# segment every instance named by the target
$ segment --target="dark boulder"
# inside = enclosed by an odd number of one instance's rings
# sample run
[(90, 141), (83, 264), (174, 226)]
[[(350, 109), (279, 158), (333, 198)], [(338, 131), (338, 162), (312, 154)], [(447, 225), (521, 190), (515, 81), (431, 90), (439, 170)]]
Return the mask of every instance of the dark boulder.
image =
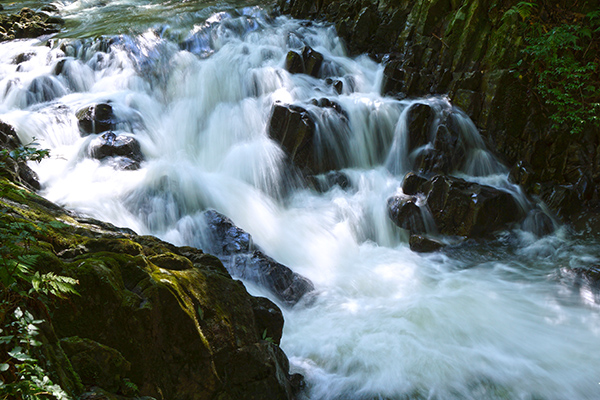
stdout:
[(286, 70), (293, 74), (298, 73), (306, 74), (318, 78), (324, 58), (322, 54), (314, 50), (310, 46), (305, 46), (300, 53), (293, 51), (289, 52), (286, 58), (286, 64), (285, 66)]
[(251, 235), (235, 225), (230, 219), (214, 210), (206, 210), (204, 214), (206, 229), (207, 247), (209, 251), (222, 259), (230, 274), (236, 277), (259, 284), (269, 290), (280, 300), (289, 305), (294, 305), (306, 294), (314, 290), (313, 284), (306, 278), (294, 272), (286, 266), (277, 262), (263, 253), (258, 247), (253, 244)]
[(309, 176), (307, 179), (310, 186), (320, 193), (324, 193), (336, 187), (338, 187), (343, 190), (349, 190), (351, 187), (351, 182), (348, 176), (344, 172), (338, 171), (331, 171), (325, 174)]
[(302, 169), (313, 169), (315, 164), (313, 143), (315, 132), (315, 122), (311, 116), (305, 108), (294, 105), (285, 105), (277, 102), (274, 106), (269, 126), (269, 137), (281, 145), (283, 149), (288, 155), (292, 163)]
[(438, 111), (428, 104), (417, 103), (410, 106), (406, 116), (408, 151), (413, 161), (413, 168), (425, 174), (448, 174), (463, 167), (467, 153), (467, 146), (461, 132), (461, 128), (457, 123), (451, 109)]
[(253, 282), (257, 283), (271, 291), (278, 299), (288, 305), (295, 305), (306, 294), (314, 290), (314, 286), (310, 280), (292, 271), (291, 269), (269, 257), (259, 250), (251, 252), (253, 253), (234, 256), (230, 265), (227, 265), (232, 275)]
[(408, 198), (404, 196), (394, 196), (388, 200), (388, 209), (391, 217), (395, 224), (402, 228), (407, 229), (412, 233), (421, 233), (420, 212), (424, 208), (429, 212), (438, 232), (444, 235), (470, 237), (484, 237), (489, 236), (496, 232), (507, 229), (523, 220), (526, 214), (513, 195), (506, 191), (489, 186), (479, 184), (454, 177), (437, 175), (419, 187), (425, 202), (421, 208), (417, 207), (413, 198)]
[(107, 132), (95, 139), (90, 143), (89, 152), (92, 157), (99, 160), (103, 160), (109, 158), (116, 158), (120, 161), (115, 162), (115, 166), (128, 170), (139, 169), (139, 163), (144, 160), (139, 143), (134, 137), (123, 135), (117, 135), (112, 132)]
[(421, 191), (421, 187), (427, 182), (427, 179), (412, 172), (410, 172), (405, 175), (402, 185), (402, 190), (405, 195), (415, 195)]
[(235, 225), (229, 218), (215, 210), (208, 210), (203, 213), (204, 219), (208, 229), (208, 236), (207, 251), (218, 256), (228, 256), (243, 253), (247, 253), (255, 249), (253, 244), (251, 235)]
[(82, 136), (87, 136), (91, 134), (96, 134), (112, 130), (114, 130), (116, 126), (116, 119), (111, 105), (107, 103), (101, 103), (93, 105), (81, 109), (77, 111), (76, 116), (77, 116), (79, 129)]
[(14, 157), (10, 156), (11, 152), (17, 151), (22, 145), (13, 127), (0, 121), (0, 150), (4, 150), (4, 154), (0, 152), (0, 175), (7, 175), (9, 179), (19, 183), (28, 188), (34, 190), (38, 190), (41, 188), (37, 174), (27, 165), (27, 160), (18, 158), (18, 156)]
[(409, 241), (409, 245), (411, 250), (415, 252), (426, 253), (437, 251), (445, 246), (444, 243), (426, 236), (414, 234), (410, 236)]
[(401, 228), (405, 229), (412, 233), (426, 233), (425, 221), (421, 209), (417, 204), (416, 198), (403, 196), (394, 196), (388, 200), (388, 212), (389, 216), (395, 224)]
[(290, 162), (307, 175), (323, 173), (345, 167), (347, 163), (345, 152), (340, 150), (347, 144), (349, 136), (348, 123), (348, 115), (340, 104), (327, 98), (311, 99), (307, 108), (290, 104), (275, 103), (272, 112), (268, 130), (270, 138), (279, 144), (286, 153)]

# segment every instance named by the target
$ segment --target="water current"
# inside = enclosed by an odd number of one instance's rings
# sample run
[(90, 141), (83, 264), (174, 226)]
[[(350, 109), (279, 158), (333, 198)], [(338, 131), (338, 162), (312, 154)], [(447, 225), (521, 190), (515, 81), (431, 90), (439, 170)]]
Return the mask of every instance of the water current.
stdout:
[[(566, 270), (600, 263), (596, 239), (561, 227), (543, 238), (518, 227), (487, 242), (465, 242), (428, 255), (411, 252), (406, 235), (388, 219), (387, 198), (401, 192), (402, 179), (412, 163), (405, 147), (406, 110), (417, 102), (454, 113), (474, 150), (464, 168), (455, 172), (461, 177), (502, 188), (519, 196), (519, 189), (508, 182), (506, 169), (487, 152), (472, 123), (444, 98), (402, 100), (381, 96), (382, 66), (365, 56), (350, 58), (332, 26), (270, 15), (256, 3), (140, 0), (65, 0), (54, 3), (67, 22), (61, 34), (49, 38), (0, 43), (0, 119), (13, 125), (24, 143), (36, 137), (42, 147), (51, 149), (51, 158), (33, 166), (40, 175), (44, 197), (79, 212), (181, 245), (204, 246), (201, 230), (203, 210), (212, 208), (228, 216), (270, 256), (311, 280), (317, 289), (313, 297), (292, 307), (282, 305), (286, 323), (281, 345), (291, 361), (292, 371), (304, 374), (308, 385), (304, 397), (316, 399), (600, 399), (600, 312), (597, 293), (584, 285), (575, 285)], [(350, 182), (350, 189), (335, 187), (323, 193), (299, 184), (287, 171), (283, 149), (268, 136), (268, 124), (274, 103), (302, 105), (318, 120), (316, 138), (324, 143), (342, 132), (343, 145), (334, 145), (334, 158)], [(114, 133), (138, 139), (144, 158), (138, 170), (120, 170), (112, 163), (91, 158), (88, 148), (98, 135), (80, 136), (76, 111), (98, 103), (110, 103), (117, 120)], [(286, 54), (307, 45), (325, 56), (320, 78), (285, 71)], [(310, 102), (323, 97), (338, 103), (346, 115), (345, 125)], [(266, 290), (247, 282), (250, 293), (272, 297)], [(326, 77), (344, 82), (340, 94)]]

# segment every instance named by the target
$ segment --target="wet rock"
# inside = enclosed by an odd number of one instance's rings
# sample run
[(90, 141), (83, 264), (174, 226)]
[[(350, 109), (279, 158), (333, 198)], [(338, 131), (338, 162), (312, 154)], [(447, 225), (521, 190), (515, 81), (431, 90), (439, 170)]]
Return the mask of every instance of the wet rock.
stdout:
[(112, 130), (114, 130), (116, 125), (116, 119), (111, 105), (107, 103), (100, 103), (86, 107), (85, 107), (77, 111), (76, 115), (80, 132), (82, 136), (87, 136), (91, 134), (96, 134)]
[(17, 150), (22, 146), (18, 137), (13, 127), (0, 121), (0, 150), (6, 150), (5, 154), (0, 153), (0, 174), (8, 176), (12, 180), (32, 190), (38, 190), (41, 188), (37, 174), (27, 165), (27, 161), (9, 156), (10, 152)]
[(318, 78), (324, 58), (322, 54), (314, 50), (310, 46), (305, 46), (300, 53), (291, 50), (286, 57), (286, 70), (293, 74), (300, 73), (309, 75)]
[(274, 343), (279, 345), (281, 340), (284, 321), (281, 310), (269, 299), (262, 297), (254, 297), (253, 309), (254, 315), (258, 330), (264, 340), (268, 339)]
[(425, 233), (426, 231), (425, 223), (421, 209), (417, 204), (416, 198), (403, 196), (394, 196), (388, 200), (388, 214), (391, 220), (399, 227), (407, 230), (411, 233)]
[(305, 108), (293, 105), (285, 105), (277, 102), (274, 106), (269, 125), (269, 137), (280, 144), (289, 157), (293, 164), (302, 169), (315, 169), (313, 141), (315, 133), (315, 122)]
[[(505, 191), (488, 186), (466, 181), (462, 179), (449, 176), (438, 175), (421, 185), (421, 194), (425, 199), (424, 207), (429, 211), (439, 234), (454, 236), (461, 236), (470, 238), (490, 236), (496, 232), (507, 229), (524, 219), (525, 213), (512, 195)], [(406, 196), (394, 196), (388, 200), (388, 211), (393, 222), (401, 228), (407, 229), (412, 233), (422, 233), (420, 213), (414, 199)]]
[(555, 230), (555, 226), (553, 221), (551, 217), (546, 213), (540, 209), (536, 208), (530, 210), (527, 215), (522, 224), (522, 229), (529, 232), (533, 233), (537, 236), (540, 237), (552, 234)]
[(204, 217), (207, 228), (207, 235), (209, 239), (208, 249), (214, 254), (222, 258), (229, 272), (236, 277), (259, 284), (272, 292), (275, 296), (288, 305), (294, 305), (305, 295), (314, 290), (313, 284), (306, 278), (294, 272), (286, 266), (265, 255), (263, 251), (253, 244), (251, 235), (235, 225), (230, 219), (214, 210), (204, 211)]
[(95, 139), (90, 143), (89, 152), (92, 157), (99, 160), (118, 157), (122, 160), (114, 165), (120, 166), (124, 169), (139, 169), (139, 163), (144, 160), (139, 143), (134, 137), (123, 135), (117, 135), (112, 132), (107, 132)]
[(437, 116), (432, 107), (426, 104), (415, 104), (409, 109), (407, 119), (408, 126), (409, 152), (414, 158), (413, 168), (422, 173), (429, 174), (433, 173), (442, 174), (447, 174), (462, 167), (465, 161), (467, 149), (459, 128), (454, 120), (452, 113), (447, 112)]
[(60, 82), (53, 76), (41, 76), (33, 79), (27, 88), (27, 104), (30, 105), (47, 102), (63, 96), (67, 93), (66, 90)]
[(331, 171), (323, 175), (309, 176), (308, 179), (309, 184), (318, 192), (323, 193), (333, 189), (334, 187), (338, 187), (343, 190), (347, 190), (351, 188), (351, 183), (349, 177), (344, 173), (340, 171)]
[(444, 243), (426, 236), (414, 234), (410, 236), (409, 241), (409, 245), (411, 250), (415, 252), (424, 253), (428, 253), (436, 251), (444, 247)]
[(427, 181), (427, 179), (412, 172), (410, 172), (405, 175), (402, 185), (402, 190), (405, 195), (415, 195), (420, 192), (422, 187)]
[(281, 301), (290, 306), (296, 304), (305, 295), (314, 290), (314, 285), (306, 278), (294, 272), (289, 268), (282, 264), (267, 256), (259, 250), (255, 250), (250, 254), (244, 254), (233, 257), (230, 266), (229, 264), (231, 274), (245, 280), (255, 282), (268, 289)]

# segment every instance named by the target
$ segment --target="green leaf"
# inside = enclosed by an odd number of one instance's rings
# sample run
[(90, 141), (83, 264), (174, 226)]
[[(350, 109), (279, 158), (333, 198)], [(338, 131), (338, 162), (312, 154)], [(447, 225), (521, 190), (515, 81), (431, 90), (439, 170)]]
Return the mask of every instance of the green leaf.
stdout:
[(0, 363), (0, 372), (4, 372), (8, 370), (10, 366), (9, 364), (4, 363)]

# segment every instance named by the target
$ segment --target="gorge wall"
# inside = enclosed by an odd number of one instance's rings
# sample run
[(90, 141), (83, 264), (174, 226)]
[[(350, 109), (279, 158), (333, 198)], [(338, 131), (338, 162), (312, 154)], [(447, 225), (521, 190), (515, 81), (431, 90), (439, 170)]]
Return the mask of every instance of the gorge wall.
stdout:
[[(536, 93), (535, 83), (529, 75), (518, 73), (530, 60), (522, 50), (527, 46), (525, 18), (517, 13), (506, 13), (519, 2), (512, 0), (439, 0), (399, 1), (379, 0), (319, 1), (289, 0), (279, 3), (282, 12), (300, 18), (327, 20), (333, 23), (352, 54), (366, 53), (385, 64), (383, 93), (405, 98), (431, 95), (447, 95), (454, 104), (462, 109), (471, 117), (486, 139), (488, 145), (509, 167), (514, 181), (521, 184), (530, 195), (539, 196), (559, 215), (567, 220), (582, 210), (593, 208), (600, 199), (600, 137), (597, 124), (589, 124), (574, 134), (569, 123), (553, 124), (549, 116), (557, 111)], [(598, 6), (592, 1), (579, 1), (574, 3), (534, 1), (535, 6), (529, 11), (549, 27), (557, 20), (579, 23)], [(593, 32), (588, 40), (597, 39), (598, 32)]]

